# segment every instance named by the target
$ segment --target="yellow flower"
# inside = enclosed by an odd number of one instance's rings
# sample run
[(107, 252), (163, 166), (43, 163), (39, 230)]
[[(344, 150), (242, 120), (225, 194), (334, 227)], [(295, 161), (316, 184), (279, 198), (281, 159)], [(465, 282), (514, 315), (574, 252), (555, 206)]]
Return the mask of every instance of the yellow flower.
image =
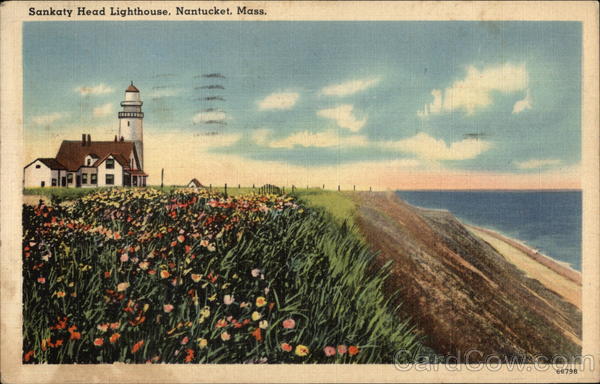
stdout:
[(267, 302), (265, 298), (261, 296), (256, 298), (256, 306), (258, 307), (262, 307), (267, 304)]
[(295, 354), (302, 357), (308, 355), (310, 351), (309, 352), (309, 348), (303, 345), (297, 345), (295, 349)]
[(199, 348), (203, 349), (203, 348), (207, 347), (208, 342), (207, 339), (203, 338), (198, 338), (197, 340), (199, 347)]
[(200, 314), (202, 317), (206, 317), (210, 316), (210, 308), (207, 306), (206, 306), (200, 311)]
[(117, 284), (117, 291), (122, 292), (120, 291), (124, 291), (129, 287), (129, 283), (125, 282), (124, 282)]
[(252, 320), (255, 321), (259, 320), (262, 316), (259, 312), (254, 311), (251, 316)]
[(216, 300), (217, 296), (218, 295), (214, 294), (208, 298), (209, 301), (213, 301)]

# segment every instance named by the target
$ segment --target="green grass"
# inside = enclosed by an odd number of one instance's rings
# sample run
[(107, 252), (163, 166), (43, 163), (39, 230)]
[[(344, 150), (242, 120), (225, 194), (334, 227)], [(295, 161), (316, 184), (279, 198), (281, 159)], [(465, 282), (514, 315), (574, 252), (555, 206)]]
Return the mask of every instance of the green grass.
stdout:
[(333, 219), (339, 224), (346, 222), (349, 227), (354, 227), (355, 221), (354, 221), (357, 208), (356, 204), (349, 195), (353, 192), (342, 192), (330, 191), (319, 189), (310, 189), (308, 190), (298, 190), (293, 194), (296, 196), (309, 207), (322, 209), (332, 216)]
[[(23, 249), (24, 354), (30, 362), (49, 363), (145, 362), (158, 356), (157, 362), (181, 363), (191, 354), (194, 363), (237, 363), (265, 360), (270, 363), (392, 363), (396, 352), (402, 349), (418, 354), (422, 346), (409, 322), (400, 316), (381, 289), (390, 266), (372, 272), (374, 255), (346, 225), (341, 225), (322, 208), (305, 207), (285, 198), (254, 196), (231, 202), (206, 193), (167, 193), (151, 190), (113, 189), (78, 199), (68, 207), (25, 207)], [(345, 197), (328, 192), (310, 194), (314, 203), (332, 207), (339, 220), (351, 211)], [(361, 351), (352, 357), (347, 354), (326, 356), (323, 347), (340, 345), (357, 346)], [(303, 344), (311, 351), (305, 356), (282, 350), (282, 342), (295, 348)], [(254, 311), (268, 324), (259, 330), (259, 320), (250, 318)], [(290, 329), (282, 326), (285, 319), (293, 319), (296, 325)], [(101, 330), (101, 325), (119, 323), (115, 330)], [(226, 294), (236, 297), (233, 304), (225, 304)], [(109, 337), (118, 332), (121, 337), (115, 342), (109, 342)], [(143, 348), (134, 352), (133, 345), (144, 340)], [(231, 340), (222, 340), (222, 331), (230, 332)], [(167, 302), (175, 307), (167, 313), (162, 309)], [(257, 300), (262, 295), (269, 304), (259, 305)], [(224, 328), (217, 327), (218, 321), (228, 319)], [(56, 327), (62, 318), (67, 318), (66, 326)], [(235, 327), (232, 319), (245, 323), (242, 327)], [(199, 339), (207, 339), (207, 345), (200, 347)], [(163, 279), (160, 271), (169, 271), (169, 276)], [(72, 332), (80, 332), (80, 338), (72, 338)], [(347, 205), (335, 203), (341, 198)], [(100, 338), (103, 345), (93, 344)]]

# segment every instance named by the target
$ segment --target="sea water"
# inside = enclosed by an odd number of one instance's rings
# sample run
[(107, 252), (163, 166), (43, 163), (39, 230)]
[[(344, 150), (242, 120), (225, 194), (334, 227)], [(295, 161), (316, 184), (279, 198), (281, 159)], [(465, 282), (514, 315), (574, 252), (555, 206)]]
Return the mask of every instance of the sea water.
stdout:
[(405, 201), (414, 206), (433, 209), (444, 209), (451, 212), (464, 223), (487, 228), (516, 239), (552, 258), (569, 264), (576, 270), (581, 271), (582, 211), (582, 191), (398, 191), (397, 194)]

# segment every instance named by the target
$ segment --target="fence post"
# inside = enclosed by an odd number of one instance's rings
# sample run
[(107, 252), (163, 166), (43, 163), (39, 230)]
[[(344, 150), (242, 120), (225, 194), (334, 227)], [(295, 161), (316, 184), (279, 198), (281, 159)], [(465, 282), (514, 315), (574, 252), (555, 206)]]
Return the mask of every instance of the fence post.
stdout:
[(238, 189), (242, 188), (241, 187), (241, 184), (238, 184)]
[(340, 185), (338, 185), (338, 189), (337, 187), (338, 193), (340, 190)]
[(224, 190), (225, 198), (227, 198), (227, 183), (225, 183), (224, 186)]
[(324, 190), (325, 189), (325, 185), (324, 183), (322, 189)]
[(356, 187), (355, 184), (353, 187), (353, 191), (356, 191)]
[(369, 192), (372, 192), (372, 188), (371, 185), (369, 188)]
[(209, 191), (212, 192), (212, 184), (209, 184)]

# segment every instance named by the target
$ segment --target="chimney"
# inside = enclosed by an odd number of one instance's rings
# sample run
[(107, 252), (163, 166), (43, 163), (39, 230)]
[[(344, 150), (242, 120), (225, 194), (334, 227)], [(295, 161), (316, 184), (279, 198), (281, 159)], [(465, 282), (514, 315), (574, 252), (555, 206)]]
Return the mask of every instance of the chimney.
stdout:
[(114, 138), (114, 142), (117, 142), (117, 135), (115, 135)]
[(87, 134), (87, 145), (90, 146), (91, 146), (91, 135), (89, 134)]
[(84, 146), (86, 145), (86, 135), (84, 134), (82, 134), (82, 140), (81, 145)]

